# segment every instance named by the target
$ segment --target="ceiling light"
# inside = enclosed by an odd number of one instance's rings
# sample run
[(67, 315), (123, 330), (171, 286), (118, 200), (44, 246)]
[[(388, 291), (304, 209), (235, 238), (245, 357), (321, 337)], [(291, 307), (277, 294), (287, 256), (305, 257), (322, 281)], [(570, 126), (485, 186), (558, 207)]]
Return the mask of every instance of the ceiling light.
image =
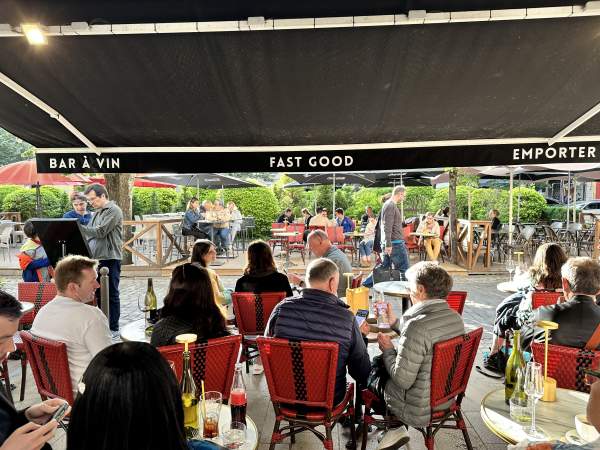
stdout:
[(44, 30), (40, 24), (32, 23), (34, 24), (22, 24), (21, 29), (26, 38), (31, 45), (43, 45), (47, 44), (47, 39)]

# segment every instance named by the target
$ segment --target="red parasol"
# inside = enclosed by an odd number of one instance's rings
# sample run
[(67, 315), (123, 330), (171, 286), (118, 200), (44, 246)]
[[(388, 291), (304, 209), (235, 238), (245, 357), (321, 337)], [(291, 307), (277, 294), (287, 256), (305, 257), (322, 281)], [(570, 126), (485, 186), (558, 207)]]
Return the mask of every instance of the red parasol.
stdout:
[(0, 184), (29, 185), (29, 186), (42, 185), (80, 185), (89, 183), (89, 179), (83, 175), (79, 174), (73, 174), (65, 175), (58, 173), (38, 173), (35, 160), (26, 160), (9, 164), (0, 168)]

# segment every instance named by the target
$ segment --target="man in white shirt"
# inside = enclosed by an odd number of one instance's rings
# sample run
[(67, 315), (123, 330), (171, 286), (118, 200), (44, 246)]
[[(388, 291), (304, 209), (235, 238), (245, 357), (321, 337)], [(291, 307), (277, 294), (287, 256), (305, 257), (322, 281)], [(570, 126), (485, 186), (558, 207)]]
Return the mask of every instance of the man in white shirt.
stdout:
[(93, 301), (95, 291), (99, 286), (96, 273), (97, 261), (82, 256), (72, 255), (62, 259), (56, 266), (54, 278), (57, 287), (58, 295), (51, 301), (40, 309), (35, 318), (30, 332), (36, 336), (66, 343), (69, 366), (73, 388), (77, 392), (77, 385), (83, 373), (94, 356), (103, 349), (112, 344), (111, 336), (107, 319), (99, 308), (86, 304)]

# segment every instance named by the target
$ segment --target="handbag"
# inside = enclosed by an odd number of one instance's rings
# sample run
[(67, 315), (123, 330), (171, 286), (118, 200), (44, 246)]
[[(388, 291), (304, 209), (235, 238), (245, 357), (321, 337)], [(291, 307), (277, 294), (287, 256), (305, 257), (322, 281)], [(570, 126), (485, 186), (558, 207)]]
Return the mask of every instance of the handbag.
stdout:
[(385, 267), (381, 265), (377, 265), (373, 270), (373, 282), (376, 283), (388, 281), (399, 281), (403, 280), (402, 275), (399, 269), (394, 269), (390, 266)]
[(384, 399), (384, 392), (386, 384), (389, 378), (389, 374), (386, 369), (382, 355), (378, 355), (373, 358), (371, 370), (367, 379), (367, 388), (371, 391), (376, 394), (379, 399)]

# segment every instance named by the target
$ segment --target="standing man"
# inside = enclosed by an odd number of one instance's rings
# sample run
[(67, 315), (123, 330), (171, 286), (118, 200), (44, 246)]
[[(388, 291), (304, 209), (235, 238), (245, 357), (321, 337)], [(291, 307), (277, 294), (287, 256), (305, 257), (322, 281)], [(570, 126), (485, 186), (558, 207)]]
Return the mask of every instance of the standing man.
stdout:
[[(108, 193), (104, 186), (97, 184), (92, 184), (86, 188), (85, 193), (87, 199), (95, 211), (89, 224), (83, 227), (84, 233), (87, 238), (94, 259), (99, 260), (98, 270), (102, 267), (107, 267), (109, 271), (109, 307), (110, 315), (109, 324), (113, 337), (118, 336), (120, 311), (119, 285), (120, 279), (122, 252), (122, 230), (123, 214), (121, 209), (114, 202), (109, 200)], [(100, 306), (100, 289), (96, 293), (96, 298)]]
[(401, 185), (393, 189), (391, 198), (384, 203), (381, 212), (381, 240), (384, 245), (384, 254), (382, 266), (386, 268), (392, 266), (403, 274), (405, 273), (409, 266), (409, 259), (407, 250), (405, 244), (402, 219), (400, 211), (397, 206), (397, 203), (404, 200), (405, 194), (405, 187)]
[(71, 201), (73, 209), (63, 214), (63, 218), (77, 218), (82, 225), (86, 225), (90, 222), (91, 218), (91, 213), (87, 211), (87, 199), (85, 195), (78, 193), (74, 193), (71, 197)]

